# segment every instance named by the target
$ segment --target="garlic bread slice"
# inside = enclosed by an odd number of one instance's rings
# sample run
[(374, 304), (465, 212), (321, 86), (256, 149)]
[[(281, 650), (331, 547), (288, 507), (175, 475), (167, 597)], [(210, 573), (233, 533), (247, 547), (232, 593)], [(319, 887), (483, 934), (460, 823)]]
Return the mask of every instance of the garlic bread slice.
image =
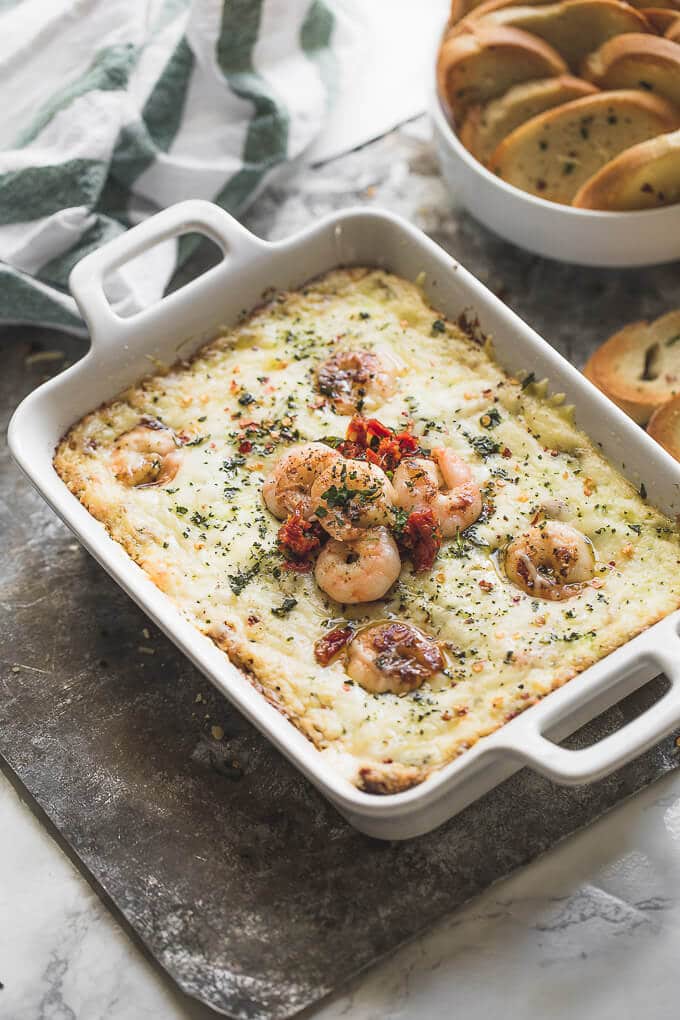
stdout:
[(481, 25), (493, 25), (519, 29), (532, 33), (553, 47), (565, 60), (573, 70), (577, 70), (584, 57), (601, 46), (606, 40), (624, 33), (639, 33), (652, 32), (651, 27), (642, 13), (621, 0), (562, 0), (562, 2), (542, 5), (509, 4), (487, 12), (483, 6), (478, 8), (458, 26), (461, 31), (473, 21)]
[(645, 141), (625, 150), (603, 167), (587, 181), (582, 186), (574, 197), (572, 205), (579, 208), (609, 211), (630, 211), (663, 207), (680, 202), (680, 130)]
[(639, 424), (645, 425), (655, 410), (680, 392), (680, 308), (664, 315), (652, 322), (642, 321), (630, 324), (612, 336), (590, 356), (583, 373), (603, 392)]
[(462, 114), (473, 104), (485, 102), (504, 93), (514, 85), (524, 81), (560, 75), (568, 71), (565, 62), (548, 44), (526, 32), (511, 28), (474, 26), (463, 34), (448, 36), (440, 48), (437, 69), (437, 78), (439, 94), (456, 121), (462, 121)]
[(516, 128), (538, 114), (574, 99), (597, 93), (597, 89), (593, 84), (569, 75), (563, 75), (555, 77), (526, 82), (513, 86), (503, 95), (484, 104), (479, 104), (470, 108), (460, 129), (459, 137), (468, 150), (481, 162), (485, 164), (501, 141)]
[(670, 453), (675, 459), (680, 461), (680, 396), (676, 396), (655, 410), (648, 424), (647, 429), (648, 434)]
[(679, 124), (678, 112), (669, 102), (654, 95), (632, 90), (618, 90), (577, 99), (538, 115), (516, 129), (499, 145), (489, 160), (489, 168), (506, 182), (539, 197), (559, 203), (570, 204), (579, 190), (599, 169), (625, 149), (637, 143), (675, 129)]
[(664, 97), (680, 108), (680, 46), (668, 39), (645, 34), (631, 33), (611, 39), (585, 60), (582, 66), (583, 77), (592, 82), (602, 89), (639, 89)]
[(655, 7), (641, 8), (641, 13), (643, 13), (647, 20), (655, 31), (662, 35), (672, 28), (680, 15), (680, 11), (674, 8), (668, 7)]

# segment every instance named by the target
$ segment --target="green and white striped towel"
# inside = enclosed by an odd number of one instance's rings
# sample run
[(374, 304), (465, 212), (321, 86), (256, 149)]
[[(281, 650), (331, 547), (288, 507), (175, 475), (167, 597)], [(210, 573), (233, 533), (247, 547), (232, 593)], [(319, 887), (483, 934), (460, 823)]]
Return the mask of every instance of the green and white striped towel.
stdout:
[[(300, 156), (316, 137), (325, 121), (338, 46), (349, 45), (346, 25), (340, 28), (328, 0), (0, 0), (0, 73), (3, 83), (3, 111), (0, 117), (0, 322), (41, 323), (81, 334), (85, 329), (66, 287), (71, 268), (85, 254), (165, 205), (190, 197), (211, 199), (238, 214), (266, 182)], [(107, 291), (116, 310), (127, 315), (160, 297), (178, 264), (187, 256), (187, 242), (167, 241), (108, 280)]]

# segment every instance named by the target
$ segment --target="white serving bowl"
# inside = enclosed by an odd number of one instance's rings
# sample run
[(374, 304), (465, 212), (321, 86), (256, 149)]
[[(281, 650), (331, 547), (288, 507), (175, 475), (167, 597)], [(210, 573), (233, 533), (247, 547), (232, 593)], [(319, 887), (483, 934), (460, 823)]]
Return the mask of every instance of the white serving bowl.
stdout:
[(489, 171), (467, 151), (449, 124), (435, 88), (431, 91), (430, 112), (438, 155), (443, 176), (455, 202), (463, 204), (476, 219), (503, 238), (539, 255), (577, 264), (602, 267), (628, 267), (658, 264), (680, 258), (680, 204), (657, 209), (629, 212), (602, 212), (576, 209), (539, 198), (508, 184)]

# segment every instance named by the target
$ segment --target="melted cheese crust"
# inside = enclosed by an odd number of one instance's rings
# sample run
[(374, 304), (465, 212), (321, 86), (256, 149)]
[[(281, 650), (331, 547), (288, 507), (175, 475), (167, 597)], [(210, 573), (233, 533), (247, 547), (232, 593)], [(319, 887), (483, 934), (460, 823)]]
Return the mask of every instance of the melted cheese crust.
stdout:
[[(58, 446), (54, 465), (66, 484), (188, 618), (218, 645), (349, 780), (370, 791), (389, 793), (419, 781), (680, 604), (680, 539), (674, 524), (640, 497), (571, 422), (568, 413), (541, 397), (540, 386), (521, 386), (496, 366), (489, 351), (431, 309), (417, 287), (382, 270), (354, 269), (333, 271), (296, 292), (280, 295), (200, 350), (193, 359), (147, 378), (75, 425)], [(431, 572), (414, 574), (407, 560), (389, 597), (374, 604), (342, 607), (328, 599), (309, 576), (285, 571), (275, 543), (279, 522), (264, 508), (260, 490), (278, 454), (297, 442), (344, 435), (349, 418), (337, 416), (315, 388), (314, 370), (334, 349), (392, 349), (407, 367), (395, 395), (380, 405), (367, 400), (363, 411), (396, 428), (411, 420), (423, 446), (448, 445), (469, 462), (493, 512), (458, 539), (446, 541)], [(449, 644), (447, 671), (408, 695), (372, 694), (350, 681), (339, 660), (322, 669), (315, 660), (312, 646), (327, 628), (351, 619), (362, 623), (387, 618), (406, 619)], [(526, 530), (538, 509), (544, 506), (585, 533), (593, 544), (598, 561), (596, 581), (565, 602), (540, 601), (519, 590), (502, 573), (501, 554), (508, 541)], [(115, 480), (110, 461), (115, 440), (147, 413), (194, 440), (183, 448), (181, 470), (167, 486), (130, 488)]]

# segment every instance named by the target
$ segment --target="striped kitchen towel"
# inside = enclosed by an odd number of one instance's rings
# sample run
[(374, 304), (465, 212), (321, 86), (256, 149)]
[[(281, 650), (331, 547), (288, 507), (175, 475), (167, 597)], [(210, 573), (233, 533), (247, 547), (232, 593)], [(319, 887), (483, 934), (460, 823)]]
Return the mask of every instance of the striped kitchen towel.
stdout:
[[(81, 334), (85, 328), (66, 286), (71, 268), (85, 254), (167, 204), (191, 197), (211, 199), (237, 215), (269, 180), (302, 155), (321, 130), (332, 94), (337, 48), (351, 45), (351, 29), (335, 15), (329, 0), (0, 0), (0, 72), (3, 83), (3, 110), (0, 119), (0, 322), (45, 324)], [(163, 243), (107, 280), (107, 292), (116, 311), (128, 315), (160, 297), (190, 247), (187, 239)]]

